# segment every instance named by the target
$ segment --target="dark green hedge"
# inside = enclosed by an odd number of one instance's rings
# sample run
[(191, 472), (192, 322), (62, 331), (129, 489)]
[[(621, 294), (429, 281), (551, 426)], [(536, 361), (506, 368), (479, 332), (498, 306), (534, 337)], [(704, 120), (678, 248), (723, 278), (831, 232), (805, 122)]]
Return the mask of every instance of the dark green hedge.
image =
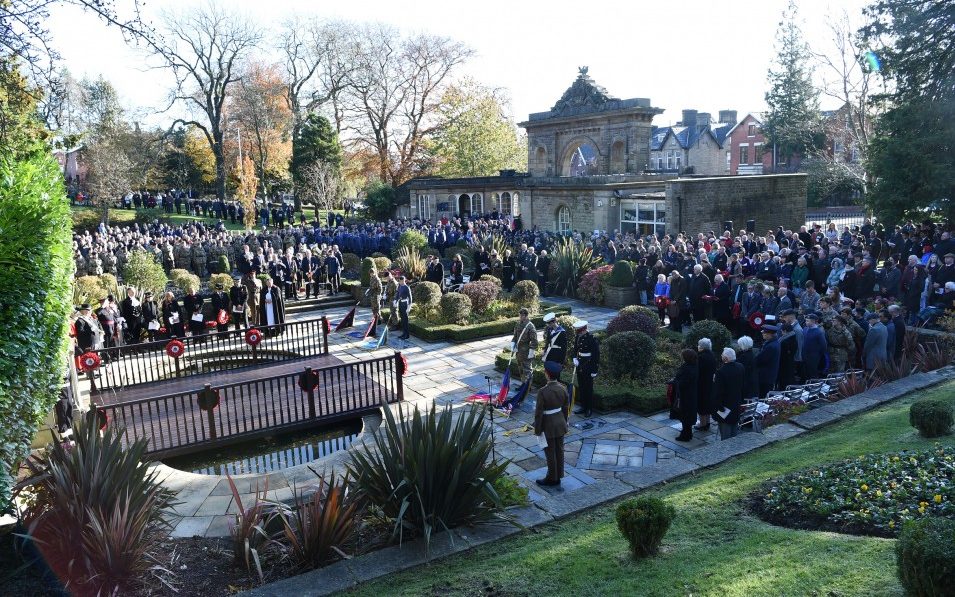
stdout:
[(7, 505), (11, 483), (11, 468), (25, 456), (38, 426), (56, 401), (65, 369), (68, 349), (68, 318), (72, 310), (70, 281), (73, 265), (71, 253), (71, 217), (57, 162), (47, 153), (28, 160), (14, 163), (8, 156), (0, 157), (0, 320), (3, 326), (0, 348), (0, 412), (4, 418), (0, 430), (0, 510)]
[[(452, 324), (434, 325), (417, 318), (411, 318), (409, 322), (409, 330), (415, 336), (426, 341), (433, 342), (446, 340), (460, 342), (512, 333), (519, 318), (510, 318), (493, 322), (461, 326)], [(554, 305), (542, 304), (540, 313), (531, 319), (540, 331), (543, 325), (543, 313), (552, 311), (558, 315), (567, 315), (571, 313), (571, 308), (567, 306), (558, 307)]]

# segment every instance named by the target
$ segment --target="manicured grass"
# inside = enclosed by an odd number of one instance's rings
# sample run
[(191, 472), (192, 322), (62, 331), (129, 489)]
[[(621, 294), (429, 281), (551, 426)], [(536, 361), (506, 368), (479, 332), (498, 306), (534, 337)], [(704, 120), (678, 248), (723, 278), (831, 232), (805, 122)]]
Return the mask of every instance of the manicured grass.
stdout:
[[(142, 209), (138, 210), (118, 209), (110, 209), (109, 216), (109, 225), (130, 225), (137, 221), (136, 216), (140, 214), (140, 221), (151, 222), (155, 219), (159, 219), (172, 225), (182, 225), (194, 222), (202, 222), (213, 225), (217, 222), (217, 218), (205, 218), (176, 213), (168, 214), (160, 209)], [(78, 206), (72, 206), (74, 228), (78, 230), (95, 229), (100, 220), (100, 209)], [(225, 225), (228, 230), (245, 230), (244, 224), (231, 224), (228, 220), (224, 220)]]
[[(664, 541), (661, 556), (640, 562), (630, 560), (626, 543), (616, 528), (612, 506), (600, 508), (425, 566), (356, 589), (361, 595), (480, 595), (720, 595), (747, 597), (757, 595), (902, 595), (895, 571), (894, 540), (788, 529), (764, 523), (746, 510), (746, 497), (766, 479), (813, 465), (868, 453), (931, 447), (934, 441), (922, 439), (908, 423), (908, 407), (916, 398), (933, 397), (955, 403), (955, 381), (894, 402), (815, 433), (809, 433), (741, 457), (713, 469), (647, 493), (661, 497), (676, 507), (677, 517)], [(939, 439), (942, 444), (955, 446), (955, 435)]]

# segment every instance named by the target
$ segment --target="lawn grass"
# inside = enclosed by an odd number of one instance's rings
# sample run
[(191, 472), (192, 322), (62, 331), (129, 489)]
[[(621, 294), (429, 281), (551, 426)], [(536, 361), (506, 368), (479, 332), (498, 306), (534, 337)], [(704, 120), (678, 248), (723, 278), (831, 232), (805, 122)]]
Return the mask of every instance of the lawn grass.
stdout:
[[(205, 218), (189, 215), (172, 213), (168, 214), (161, 209), (147, 209), (133, 210), (113, 208), (109, 212), (109, 222), (111, 226), (117, 226), (131, 225), (136, 221), (136, 217), (139, 213), (142, 222), (145, 217), (151, 223), (155, 218), (173, 225), (184, 225), (195, 222), (202, 222), (213, 226), (219, 221), (215, 218)], [(81, 230), (89, 229), (93, 230), (100, 223), (100, 209), (81, 206), (72, 206), (72, 212), (74, 229)], [(223, 221), (228, 230), (240, 231), (245, 229), (244, 224), (232, 224), (227, 219)]]
[(672, 595), (770, 596), (783, 595), (902, 595), (895, 571), (894, 540), (788, 529), (764, 523), (746, 510), (746, 497), (767, 479), (810, 466), (867, 453), (926, 448), (937, 442), (955, 446), (955, 435), (936, 440), (923, 440), (908, 423), (908, 407), (916, 398), (933, 397), (955, 403), (955, 381), (912, 395), (816, 432), (790, 439), (647, 493), (663, 498), (676, 507), (677, 517), (665, 539), (660, 557), (634, 562), (613, 518), (613, 505), (597, 509), (431, 564), (355, 589), (359, 595)]

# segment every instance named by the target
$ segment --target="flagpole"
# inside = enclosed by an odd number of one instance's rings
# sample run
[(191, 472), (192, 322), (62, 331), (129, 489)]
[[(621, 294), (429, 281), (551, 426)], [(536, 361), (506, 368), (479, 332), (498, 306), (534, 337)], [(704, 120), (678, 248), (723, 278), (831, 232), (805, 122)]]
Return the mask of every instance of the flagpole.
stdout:
[(574, 384), (572, 389), (571, 396), (570, 410), (568, 412), (568, 419), (573, 412), (575, 400), (577, 385), (577, 366), (575, 366), (573, 371), (572, 378), (572, 383)]
[(488, 406), (490, 410), (490, 419), (492, 443), (492, 461), (496, 462), (496, 445), (493, 414), (496, 407), (491, 402), (491, 376), (484, 375), (488, 385)]

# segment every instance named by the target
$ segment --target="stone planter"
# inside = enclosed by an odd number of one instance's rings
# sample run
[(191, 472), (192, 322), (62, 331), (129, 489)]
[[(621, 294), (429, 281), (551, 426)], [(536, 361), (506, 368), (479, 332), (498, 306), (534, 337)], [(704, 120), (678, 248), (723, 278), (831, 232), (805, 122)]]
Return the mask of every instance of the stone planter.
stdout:
[(625, 306), (631, 305), (637, 303), (637, 289), (633, 287), (615, 287), (604, 284), (603, 289), (605, 300), (605, 306), (612, 308), (619, 309)]

